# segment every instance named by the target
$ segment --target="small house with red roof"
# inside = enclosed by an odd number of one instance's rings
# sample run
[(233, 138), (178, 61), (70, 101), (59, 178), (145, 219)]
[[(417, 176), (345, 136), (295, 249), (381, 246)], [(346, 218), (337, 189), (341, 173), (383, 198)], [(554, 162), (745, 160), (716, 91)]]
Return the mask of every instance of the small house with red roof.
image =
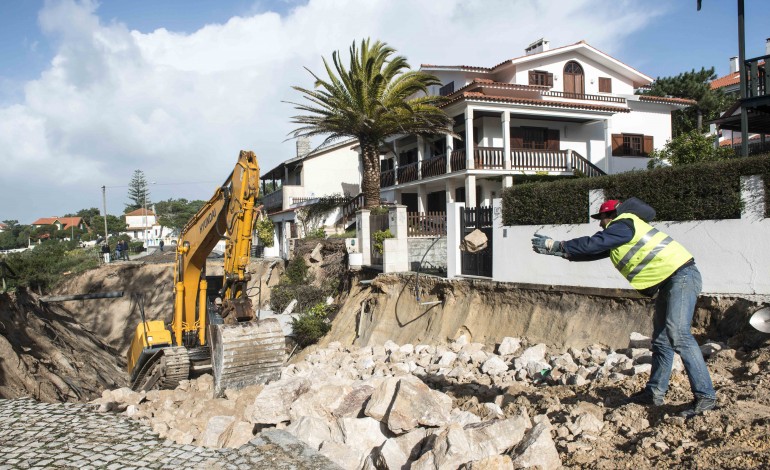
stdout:
[(67, 230), (73, 227), (82, 230), (87, 230), (89, 229), (88, 225), (82, 217), (55, 217), (39, 218), (31, 224), (33, 227), (37, 228), (54, 225), (57, 230)]

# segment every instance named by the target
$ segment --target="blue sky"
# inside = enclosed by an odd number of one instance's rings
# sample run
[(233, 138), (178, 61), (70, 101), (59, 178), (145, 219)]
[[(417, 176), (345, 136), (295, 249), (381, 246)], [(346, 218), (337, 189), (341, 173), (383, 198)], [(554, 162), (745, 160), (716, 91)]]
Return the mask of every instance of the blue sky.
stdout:
[[(101, 204), (101, 184), (113, 188), (108, 198), (109, 212), (119, 212), (125, 200), (125, 187), (134, 169), (143, 169), (149, 181), (159, 181), (152, 189), (154, 200), (172, 197), (207, 198), (214, 191), (208, 179), (223, 180), (241, 148), (255, 150), (265, 171), (294, 154), (294, 143), (286, 140), (293, 109), (283, 102), (298, 99), (289, 86), (311, 84), (304, 66), (318, 70), (320, 59), (366, 35), (385, 40), (407, 57), (411, 63), (492, 65), (521, 54), (527, 43), (544, 36), (556, 47), (583, 40), (651, 77), (674, 75), (695, 68), (715, 66), (718, 76), (728, 73), (728, 58), (737, 54), (737, 0), (703, 0), (703, 10), (696, 12), (696, 0), (261, 0), (48, 0), (0, 0), (0, 163), (0, 201), (19, 200), (18, 204), (0, 204), (0, 220), (17, 219), (25, 223), (40, 216), (58, 215)], [(746, 0), (746, 57), (765, 55), (765, 39), (770, 37), (770, 0)]]

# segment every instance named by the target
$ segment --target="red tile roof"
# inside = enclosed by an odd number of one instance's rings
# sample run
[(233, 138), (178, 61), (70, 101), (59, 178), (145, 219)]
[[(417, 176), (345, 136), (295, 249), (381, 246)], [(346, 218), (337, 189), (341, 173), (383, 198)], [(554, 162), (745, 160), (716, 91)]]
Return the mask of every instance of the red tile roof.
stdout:
[(480, 92), (464, 92), (455, 96), (446, 103), (441, 106), (444, 107), (452, 103), (464, 100), (485, 101), (495, 101), (535, 106), (556, 107), (602, 111), (627, 113), (631, 110), (625, 107), (613, 106), (607, 106), (579, 103), (554, 101), (539, 99), (524, 98), (497, 96), (487, 95)]
[(737, 84), (740, 82), (740, 76), (739, 72), (734, 72), (727, 75), (718, 78), (710, 82), (709, 86), (713, 90), (724, 87)]
[(696, 100), (687, 99), (683, 98), (665, 97), (656, 96), (648, 95), (639, 95), (639, 100), (644, 101), (656, 103), (673, 104), (678, 104), (682, 105), (691, 106), (697, 104)]
[(32, 223), (32, 225), (51, 225), (57, 222), (57, 221), (62, 224), (62, 229), (66, 229), (72, 227), (72, 226), (77, 227), (82, 224), (87, 225), (81, 217), (50, 217), (46, 218), (41, 218)]
[(151, 210), (146, 208), (146, 213), (145, 215), (145, 210), (144, 208), (140, 208), (135, 210), (128, 213), (124, 214), (124, 216), (142, 216), (146, 215), (149, 216), (153, 216), (157, 215)]
[[(730, 146), (740, 144), (742, 141), (742, 136), (739, 134), (734, 134), (732, 139), (727, 138), (719, 142), (720, 147)], [(749, 141), (758, 140), (762, 137), (758, 134), (749, 135)]]

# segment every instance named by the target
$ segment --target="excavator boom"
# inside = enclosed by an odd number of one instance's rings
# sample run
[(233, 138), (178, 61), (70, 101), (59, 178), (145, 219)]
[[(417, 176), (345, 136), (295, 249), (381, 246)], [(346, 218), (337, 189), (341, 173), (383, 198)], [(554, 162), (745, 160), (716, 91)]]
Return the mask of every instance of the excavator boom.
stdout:
[[(259, 184), (259, 169), (254, 152), (241, 151), (234, 169), (222, 185), (181, 231), (177, 247), (175, 267), (175, 293), (173, 315), (169, 331), (159, 322), (143, 322), (137, 328), (128, 356), (128, 366), (133, 389), (170, 388), (193, 372), (205, 369), (209, 361), (215, 384), (215, 394), (221, 395), (225, 388), (234, 388), (266, 381), (278, 375), (285, 359), (285, 341), (280, 325), (276, 319), (257, 320), (247, 293), (250, 276), (248, 271)], [(226, 239), (225, 246), (222, 287), (212, 303), (205, 272), (207, 257), (222, 238)]]

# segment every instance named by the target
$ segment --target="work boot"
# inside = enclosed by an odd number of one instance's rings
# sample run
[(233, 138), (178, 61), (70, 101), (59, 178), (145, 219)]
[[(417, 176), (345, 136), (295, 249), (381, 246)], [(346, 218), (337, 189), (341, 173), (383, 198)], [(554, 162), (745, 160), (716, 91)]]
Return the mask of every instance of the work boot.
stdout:
[(701, 397), (697, 397), (692, 403), (690, 407), (680, 412), (680, 416), (688, 419), (693, 417), (704, 413), (705, 411), (714, 409), (716, 405), (716, 398)]
[(661, 397), (656, 397), (646, 389), (644, 389), (624, 399), (623, 402), (625, 404), (633, 403), (648, 406), (660, 406), (664, 404), (664, 399)]

